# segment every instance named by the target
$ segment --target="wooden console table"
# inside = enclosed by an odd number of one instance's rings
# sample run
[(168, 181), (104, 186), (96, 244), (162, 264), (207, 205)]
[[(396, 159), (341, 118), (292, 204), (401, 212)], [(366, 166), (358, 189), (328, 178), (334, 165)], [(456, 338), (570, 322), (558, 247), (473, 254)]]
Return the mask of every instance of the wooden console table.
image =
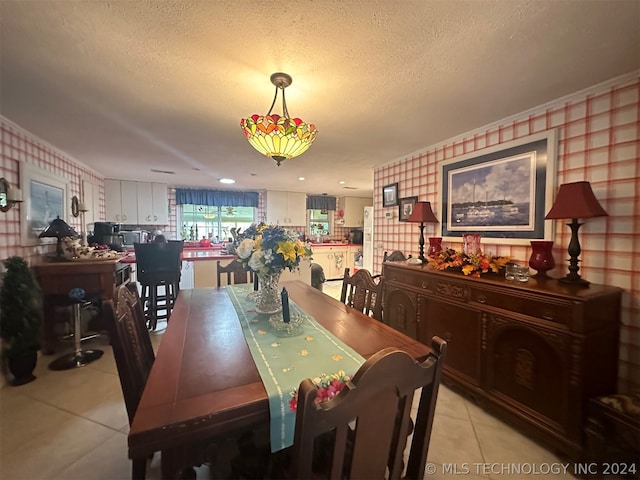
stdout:
[(115, 288), (121, 284), (129, 282), (131, 273), (131, 265), (120, 263), (118, 258), (112, 260), (77, 262), (60, 261), (45, 263), (34, 266), (34, 271), (42, 292), (44, 315), (44, 341), (42, 352), (46, 354), (54, 353), (55, 337), (55, 307), (60, 305), (61, 299), (66, 299), (70, 290), (74, 288), (81, 288), (85, 290), (87, 298), (98, 298), (102, 301), (113, 299), (115, 295)]
[(588, 288), (563, 285), (553, 279), (541, 280), (531, 278), (526, 284), (507, 280), (498, 274), (475, 278), (456, 273), (435, 271), (426, 265), (409, 265), (404, 262), (384, 262), (382, 271), (385, 281), (384, 322), (423, 343), (436, 334), (447, 340), (448, 348), (444, 369), (444, 383), (471, 396), (484, 408), (518, 427), (543, 443), (573, 459), (580, 459), (583, 451), (583, 431), (588, 398), (615, 392), (617, 388), (617, 376), (620, 312), (622, 288), (591, 284)]

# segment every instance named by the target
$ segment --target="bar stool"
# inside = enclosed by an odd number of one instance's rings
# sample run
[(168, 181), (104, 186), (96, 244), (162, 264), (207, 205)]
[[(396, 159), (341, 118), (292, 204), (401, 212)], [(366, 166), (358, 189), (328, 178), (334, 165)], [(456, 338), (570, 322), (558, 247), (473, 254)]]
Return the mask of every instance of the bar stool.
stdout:
[(84, 366), (100, 358), (104, 352), (96, 349), (87, 349), (83, 350), (81, 346), (82, 339), (81, 323), (82, 313), (82, 309), (90, 306), (93, 302), (85, 300), (85, 291), (81, 288), (74, 288), (69, 291), (68, 297), (68, 301), (73, 310), (72, 313), (74, 324), (74, 330), (73, 334), (74, 344), (74, 352), (63, 355), (50, 363), (48, 367), (52, 370), (65, 370)]
[(141, 296), (149, 329), (156, 330), (158, 320), (163, 319), (169, 320), (174, 303), (179, 291), (180, 271), (180, 256), (182, 249), (182, 242), (170, 243), (158, 243), (134, 244), (137, 268), (137, 279), (141, 286)]

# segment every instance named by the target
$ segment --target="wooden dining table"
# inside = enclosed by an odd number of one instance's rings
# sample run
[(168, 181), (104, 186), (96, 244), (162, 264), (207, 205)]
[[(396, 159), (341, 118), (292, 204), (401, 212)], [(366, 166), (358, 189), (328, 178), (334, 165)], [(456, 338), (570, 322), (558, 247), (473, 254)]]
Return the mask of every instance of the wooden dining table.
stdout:
[[(225, 288), (203, 288), (201, 289), (181, 290), (163, 338), (130, 429), (128, 440), (130, 458), (143, 458), (161, 450), (161, 478), (174, 478), (181, 469), (189, 466), (194, 446), (208, 439), (235, 432), (248, 427), (269, 424), (269, 404), (266, 392), (244, 336), (236, 311)], [(365, 358), (386, 347), (396, 347), (404, 350), (418, 360), (424, 359), (431, 350), (427, 346), (352, 308), (300, 281), (285, 282), (290, 299), (336, 337)]]

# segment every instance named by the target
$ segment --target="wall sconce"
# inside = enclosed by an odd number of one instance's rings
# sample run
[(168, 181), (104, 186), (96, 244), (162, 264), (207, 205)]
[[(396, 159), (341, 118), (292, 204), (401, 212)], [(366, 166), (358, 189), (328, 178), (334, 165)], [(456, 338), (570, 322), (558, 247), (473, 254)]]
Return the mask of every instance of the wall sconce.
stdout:
[(82, 213), (85, 213), (90, 210), (88, 210), (83, 202), (79, 201), (79, 199), (77, 196), (73, 196), (72, 198), (71, 205), (72, 216), (77, 217)]
[(4, 177), (0, 179), (0, 211), (6, 212), (10, 209), (15, 205), (22, 202), (22, 193), (20, 189), (11, 187), (8, 181)]

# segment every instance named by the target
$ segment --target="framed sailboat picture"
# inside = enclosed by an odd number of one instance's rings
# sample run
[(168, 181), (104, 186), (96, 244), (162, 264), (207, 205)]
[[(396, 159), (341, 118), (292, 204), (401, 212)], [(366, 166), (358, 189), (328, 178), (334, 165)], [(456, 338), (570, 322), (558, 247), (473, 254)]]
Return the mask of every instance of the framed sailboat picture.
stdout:
[(527, 244), (532, 240), (551, 240), (553, 222), (545, 222), (544, 217), (553, 202), (557, 137), (556, 130), (546, 132), (453, 159), (442, 164), (440, 173), (442, 198), (440, 205), (442, 236), (447, 240), (458, 240), (466, 233), (480, 233), (492, 243)]

